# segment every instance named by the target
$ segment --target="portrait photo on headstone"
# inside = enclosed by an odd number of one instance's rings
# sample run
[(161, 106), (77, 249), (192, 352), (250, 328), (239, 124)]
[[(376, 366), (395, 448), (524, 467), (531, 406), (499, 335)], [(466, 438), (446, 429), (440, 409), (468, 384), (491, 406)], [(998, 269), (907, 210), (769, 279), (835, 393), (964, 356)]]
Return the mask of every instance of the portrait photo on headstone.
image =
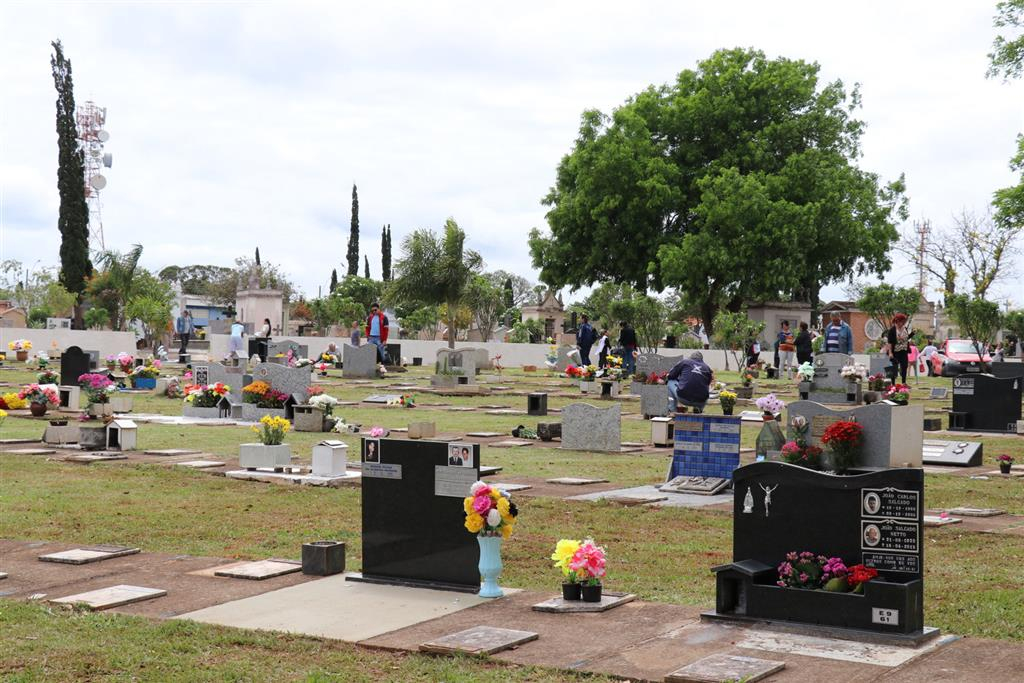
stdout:
[(473, 457), (472, 450), (468, 444), (460, 443), (450, 443), (448, 449), (449, 456), (448, 459), (448, 466), (473, 467)]
[(364, 439), (362, 443), (362, 462), (369, 462), (373, 463), (380, 462), (380, 441), (377, 439)]

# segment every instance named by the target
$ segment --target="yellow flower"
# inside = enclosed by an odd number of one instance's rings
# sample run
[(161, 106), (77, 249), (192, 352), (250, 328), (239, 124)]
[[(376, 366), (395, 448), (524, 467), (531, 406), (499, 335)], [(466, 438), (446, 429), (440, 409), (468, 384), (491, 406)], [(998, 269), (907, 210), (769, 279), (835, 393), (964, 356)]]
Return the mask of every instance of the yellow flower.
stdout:
[(579, 540), (569, 539), (560, 539), (556, 545), (555, 551), (550, 558), (555, 561), (554, 567), (561, 569), (565, 574), (569, 574), (568, 564), (575, 553), (580, 547), (581, 544)]
[(466, 529), (472, 533), (477, 533), (481, 531), (484, 525), (484, 520), (482, 516), (474, 512), (475, 513), (468, 514), (464, 523)]
[(500, 530), (503, 538), (507, 539), (511, 536), (513, 529), (513, 524), (506, 524), (501, 526)]
[(489, 494), (492, 499), (496, 501), (500, 500), (502, 497), (500, 491), (492, 487)]
[(498, 499), (496, 506), (500, 514), (504, 517), (508, 516), (510, 511), (510, 504), (508, 499), (502, 497)]
[(467, 515), (475, 513), (472, 505), (474, 498), (472, 496), (464, 498), (464, 510)]
[(10, 410), (16, 410), (24, 408), (27, 406), (27, 402), (19, 397), (17, 392), (4, 393), (2, 398), (4, 402)]

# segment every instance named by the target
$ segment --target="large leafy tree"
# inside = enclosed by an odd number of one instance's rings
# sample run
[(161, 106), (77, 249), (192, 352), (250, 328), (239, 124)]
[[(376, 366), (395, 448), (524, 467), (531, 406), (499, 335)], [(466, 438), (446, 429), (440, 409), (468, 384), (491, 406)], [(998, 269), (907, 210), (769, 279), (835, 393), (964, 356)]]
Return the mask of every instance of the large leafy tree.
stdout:
[(465, 234), (453, 218), (448, 218), (441, 236), (428, 229), (417, 230), (405, 238), (402, 245), (402, 255), (395, 265), (393, 279), (386, 290), (385, 299), (391, 303), (443, 306), (442, 318), (446, 317), (444, 310), (453, 312), (449, 319), (448, 347), (454, 348), (460, 320), (459, 310), (464, 308), (470, 284), (483, 265), (482, 257), (476, 252), (464, 248)]
[[(712, 338), (722, 349), (732, 352), (738, 370), (742, 367), (741, 357), (745, 355), (746, 346), (755, 341), (763, 331), (765, 326), (764, 322), (755, 321), (748, 317), (745, 311), (732, 312), (722, 311), (716, 315), (714, 322), (715, 331)], [(728, 355), (725, 355), (726, 370), (728, 370)]]
[(504, 290), (500, 282), (495, 282), (495, 278), (489, 274), (488, 276), (480, 275), (474, 275), (469, 284), (466, 295), (466, 304), (472, 315), (483, 341), (489, 341), (501, 317), (505, 310), (503, 294)]
[(920, 304), (921, 295), (917, 288), (911, 287), (899, 288), (887, 283), (877, 285), (861, 287), (858, 292), (857, 307), (868, 315), (884, 329), (892, 327), (892, 318), (897, 313), (903, 313), (909, 317), (913, 316)]
[(358, 275), (359, 237), (359, 205), (357, 188), (354, 183), (352, 191), (352, 202), (351, 211), (350, 234), (348, 243), (347, 258), (347, 274), (351, 276)]
[(962, 294), (946, 297), (947, 312), (960, 329), (961, 336), (970, 338), (981, 360), (980, 365), (984, 373), (985, 367), (983, 352), (986, 344), (994, 342), (1002, 321), (1002, 316), (997, 303), (980, 298)]
[(720, 307), (738, 310), (747, 298), (803, 297), (816, 309), (821, 286), (859, 272), (884, 272), (889, 266), (888, 247), (898, 236), (892, 222), (906, 214), (902, 179), (888, 185), (856, 166), (863, 124), (851, 115), (860, 103), (856, 88), (849, 94), (841, 82), (819, 83), (819, 65), (782, 58), (770, 60), (760, 50), (720, 50), (691, 70), (682, 71), (673, 85), (650, 87), (607, 116), (597, 111), (585, 111), (574, 148), (559, 164), (555, 185), (545, 198), (550, 235), (531, 231), (530, 252), (544, 282), (554, 286), (583, 286), (606, 280), (630, 284), (642, 291), (675, 285), (699, 312), (709, 332)]
[(61, 261), (60, 282), (66, 290), (77, 296), (75, 311), (76, 327), (81, 327), (82, 323), (80, 303), (87, 279), (93, 272), (89, 256), (89, 213), (85, 195), (84, 158), (77, 141), (76, 116), (71, 63), (64, 55), (60, 40), (52, 43), (54, 53), (51, 57), (51, 67), (57, 93), (56, 108), (56, 127), (58, 139), (58, 191), (60, 199), (58, 226), (61, 236), (60, 257)]
[(137, 277), (143, 270), (138, 266), (143, 250), (142, 245), (135, 244), (126, 254), (110, 249), (97, 255), (97, 264), (100, 270), (89, 282), (88, 292), (94, 303), (108, 311), (114, 330), (124, 330), (129, 319), (126, 310), (128, 304), (135, 296), (138, 283)]

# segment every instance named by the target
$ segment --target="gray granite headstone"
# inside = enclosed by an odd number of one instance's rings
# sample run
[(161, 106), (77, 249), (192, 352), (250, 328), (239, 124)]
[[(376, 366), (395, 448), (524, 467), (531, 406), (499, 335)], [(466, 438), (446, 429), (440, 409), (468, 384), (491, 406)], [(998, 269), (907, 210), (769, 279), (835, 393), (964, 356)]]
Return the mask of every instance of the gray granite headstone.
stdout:
[(357, 347), (347, 344), (343, 348), (343, 378), (373, 378), (377, 376), (378, 358), (377, 346), (370, 344)]
[(484, 370), (493, 370), (493, 362), (490, 357), (488, 351), (484, 348), (467, 347), (458, 349), (472, 356), (474, 361), (474, 366), (477, 372)]
[(869, 375), (874, 375), (880, 373), (885, 373), (886, 368), (890, 366), (891, 362), (887, 354), (870, 354), (868, 368)]
[(477, 353), (472, 349), (440, 349), (437, 353), (435, 369), (435, 374), (441, 375), (454, 370), (461, 370), (461, 375), (467, 378), (467, 383), (475, 383)]
[(556, 364), (555, 369), (559, 372), (564, 372), (569, 365), (578, 365), (581, 361), (578, 350), (575, 346), (563, 345), (557, 348)]
[(308, 346), (300, 344), (290, 339), (271, 341), (268, 345), (268, 358), (275, 357), (279, 354), (286, 356), (289, 349), (293, 351), (293, 355), (302, 358), (308, 358)]
[(862, 455), (857, 467), (887, 468), (909, 466), (921, 467), (923, 439), (923, 405), (894, 406), (884, 402), (836, 410), (811, 401), (796, 401), (788, 405), (787, 424), (791, 424), (792, 418), (797, 415), (805, 417), (809, 425), (809, 442), (824, 447), (819, 438), (830, 423), (839, 420), (852, 420), (863, 426), (863, 438)]
[(243, 399), (242, 394), (243, 387), (253, 382), (252, 376), (248, 374), (244, 365), (234, 366), (226, 366), (220, 363), (210, 363), (208, 367), (208, 380), (210, 384), (222, 383), (230, 387), (229, 395), (232, 403), (241, 403)]
[[(847, 391), (850, 383), (840, 375), (842, 368), (853, 363), (853, 357), (846, 354), (836, 353), (822, 353), (815, 356), (813, 362), (815, 374), (811, 389), (808, 395), (808, 400), (823, 403), (847, 403)], [(859, 394), (856, 402), (860, 403)]]
[(674, 357), (669, 357), (654, 353), (642, 354), (637, 355), (636, 362), (636, 372), (646, 374), (668, 372), (684, 356)]
[(271, 363), (259, 363), (254, 369), (252, 375), (253, 381), (262, 381), (268, 383), (272, 389), (290, 395), (306, 396), (312, 381), (311, 366), (300, 368)]
[(607, 408), (603, 408), (583, 403), (575, 403), (564, 407), (562, 414), (562, 430), (561, 445), (562, 449), (592, 451), (619, 452), (621, 447), (621, 406), (617, 404)]

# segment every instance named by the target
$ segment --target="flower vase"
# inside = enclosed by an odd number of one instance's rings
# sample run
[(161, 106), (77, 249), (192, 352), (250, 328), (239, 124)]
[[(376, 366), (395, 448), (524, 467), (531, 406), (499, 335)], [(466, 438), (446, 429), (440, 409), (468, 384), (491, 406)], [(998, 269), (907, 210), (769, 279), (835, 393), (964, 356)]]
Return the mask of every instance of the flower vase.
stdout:
[(562, 583), (562, 594), (563, 600), (570, 601), (577, 601), (581, 600), (581, 584), (573, 582), (571, 583)]
[(586, 584), (581, 587), (581, 596), (583, 602), (597, 603), (601, 602), (602, 596), (602, 583), (597, 583), (595, 584)]
[(480, 552), (478, 568), (483, 581), (478, 593), (479, 597), (492, 598), (503, 597), (503, 592), (497, 582), (502, 570), (501, 549), (503, 538), (499, 536), (477, 536)]
[(1007, 475), (1011, 473), (1011, 469), (1012, 463), (1006, 462), (1000, 462), (999, 465), (1000, 473)]
[(766, 413), (762, 416), (763, 422), (763, 426), (756, 438), (755, 451), (759, 459), (768, 459), (772, 456), (778, 457), (786, 440), (774, 415), (770, 413)]
[(44, 402), (31, 402), (29, 406), (30, 412), (32, 416), (37, 417), (41, 417), (46, 414), (47, 410), (47, 404)]
[(725, 415), (729, 416), (733, 415), (734, 406), (727, 406), (723, 405), (722, 408), (723, 415)]
[(16, 353), (16, 360), (20, 362), (26, 362), (28, 359), (28, 352), (19, 350)]

